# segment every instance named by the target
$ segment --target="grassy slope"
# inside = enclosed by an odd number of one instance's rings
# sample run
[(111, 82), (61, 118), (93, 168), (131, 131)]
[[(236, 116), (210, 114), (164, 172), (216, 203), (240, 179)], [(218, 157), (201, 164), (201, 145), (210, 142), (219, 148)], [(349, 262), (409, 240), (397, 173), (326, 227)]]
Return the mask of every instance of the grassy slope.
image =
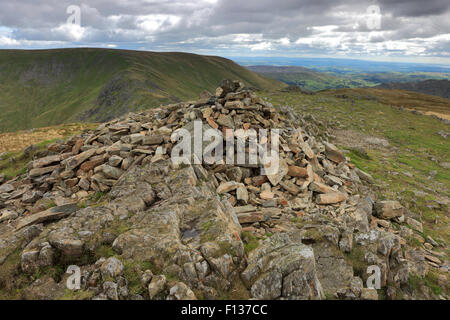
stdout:
[(33, 144), (39, 143), (46, 140), (62, 139), (69, 136), (74, 135), (86, 129), (92, 128), (96, 128), (99, 124), (91, 123), (74, 123), (70, 124), (64, 124), (60, 125), (27, 130), (23, 130), (15, 132), (4, 133), (0, 133), (0, 153), (19, 151), (24, 149)]
[[(5, 174), (7, 178), (12, 178), (26, 171), (26, 166), (31, 159), (34, 153), (45, 149), (50, 144), (60, 139), (63, 140), (89, 129), (94, 129), (99, 125), (97, 124), (77, 123), (79, 124), (67, 124), (24, 131), (20, 131), (12, 133), (0, 133), (0, 174)], [(31, 145), (35, 145), (37, 148), (30, 153), (25, 153), (24, 150)]]
[(283, 85), (277, 81), (266, 79), (239, 66), (230, 60), (218, 57), (179, 53), (161, 53), (100, 49), (80, 49), (38, 50), (34, 51), (0, 50), (0, 132), (11, 131), (79, 121), (100, 121), (110, 119), (128, 112), (177, 101), (195, 98), (204, 89), (214, 90), (223, 78), (240, 79), (250, 86), (264, 89), (279, 88)]
[(358, 99), (363, 99), (376, 100), (382, 103), (399, 107), (403, 107), (417, 110), (423, 112), (431, 112), (442, 115), (446, 118), (450, 117), (450, 100), (448, 99), (410, 91), (375, 88), (357, 88), (353, 89), (348, 89), (330, 90), (323, 93), (330, 95), (346, 96)]
[(126, 67), (127, 63), (123, 57), (107, 51), (89, 50), (60, 50), (26, 51), (8, 51), (0, 51), (0, 89), (2, 93), (0, 97), (0, 131), (12, 131), (62, 123), (66, 121), (74, 120), (74, 116), (93, 105), (104, 83), (108, 81), (115, 73)]
[[(417, 246), (421, 245), (417, 239), (423, 239), (430, 236), (446, 244), (443, 248), (437, 248), (445, 254), (447, 260), (450, 254), (448, 247), (450, 236), (448, 229), (449, 223), (450, 171), (442, 164), (450, 160), (450, 145), (446, 139), (438, 134), (439, 131), (449, 132), (449, 126), (438, 119), (395, 108), (371, 99), (363, 98), (359, 95), (338, 98), (328, 92), (312, 95), (306, 95), (299, 93), (268, 93), (260, 94), (276, 105), (289, 105), (304, 114), (310, 114), (323, 122), (324, 126), (337, 130), (335, 135), (340, 136), (340, 132), (353, 132), (353, 140), (348, 143), (338, 143), (339, 147), (348, 150), (351, 160), (356, 166), (369, 173), (376, 179), (378, 196), (383, 199), (396, 199), (420, 217), (424, 225), (424, 233), (416, 233), (415, 239), (410, 239), (412, 245)], [(375, 137), (387, 139), (391, 145), (387, 148), (376, 148), (364, 142), (364, 137)], [(440, 290), (435, 284), (431, 285), (426, 278), (418, 281), (435, 290)], [(362, 142), (364, 151), (353, 146)]]

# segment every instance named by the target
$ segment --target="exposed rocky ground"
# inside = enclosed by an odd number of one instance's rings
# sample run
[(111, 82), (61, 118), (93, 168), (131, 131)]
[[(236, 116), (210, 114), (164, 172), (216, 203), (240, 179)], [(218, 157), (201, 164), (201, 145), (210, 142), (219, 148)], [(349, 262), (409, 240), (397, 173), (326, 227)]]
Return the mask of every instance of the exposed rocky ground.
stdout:
[[(8, 181), (0, 176), (0, 297), (32, 299), (245, 299), (379, 299), (379, 291), (366, 287), (367, 266), (375, 265), (381, 268), (381, 284), (388, 299), (448, 298), (445, 293), (439, 295), (417, 293), (411, 285), (410, 277), (424, 277), (431, 267), (441, 272), (439, 280), (446, 288), (448, 267), (441, 250), (446, 244), (429, 238), (422, 248), (409, 247), (408, 240), (423, 228), (418, 214), (410, 211), (394, 199), (379, 201), (371, 190), (372, 176), (352, 166), (347, 157), (331, 143), (318, 137), (316, 120), (301, 115), (286, 107), (273, 107), (237, 81), (224, 81), (214, 94), (204, 92), (198, 101), (175, 104), (125, 116), (101, 125), (97, 129), (48, 146), (46, 151), (36, 153), (25, 174)], [(204, 127), (218, 129), (280, 129), (281, 156), (278, 175), (261, 176), (259, 165), (174, 165), (169, 157), (176, 142), (170, 137), (177, 128), (193, 131), (193, 120), (203, 120)], [(73, 292), (66, 288), (67, 267), (74, 264), (82, 268), (81, 289)]]

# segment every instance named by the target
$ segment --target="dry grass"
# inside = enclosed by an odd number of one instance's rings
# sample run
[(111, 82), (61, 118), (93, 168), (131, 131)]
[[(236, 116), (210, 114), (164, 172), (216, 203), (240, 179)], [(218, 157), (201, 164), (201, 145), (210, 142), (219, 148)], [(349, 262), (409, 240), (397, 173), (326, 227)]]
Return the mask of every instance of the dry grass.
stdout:
[[(437, 112), (429, 111), (418, 111), (421, 113), (428, 116), (435, 116), (442, 119), (449, 120), (450, 120), (450, 114), (445, 114)], [(409, 110), (413, 110), (415, 109), (411, 109), (407, 108)]]
[(98, 126), (95, 124), (66, 124), (63, 125), (41, 128), (8, 133), (0, 133), (0, 153), (7, 152), (13, 152), (22, 150), (30, 145), (63, 138), (79, 133), (86, 129), (92, 129)]

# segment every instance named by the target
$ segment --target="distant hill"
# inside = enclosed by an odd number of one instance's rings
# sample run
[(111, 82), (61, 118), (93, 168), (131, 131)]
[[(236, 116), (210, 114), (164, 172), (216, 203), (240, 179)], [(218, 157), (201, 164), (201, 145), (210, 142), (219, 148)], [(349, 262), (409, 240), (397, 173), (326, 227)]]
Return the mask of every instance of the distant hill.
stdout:
[[(442, 79), (450, 79), (450, 73), (424, 72), (363, 72), (356, 69), (349, 68), (345, 69), (334, 69), (330, 66), (327, 70), (316, 67), (309, 68), (298, 66), (280, 66), (256, 65), (247, 67), (248, 69), (268, 78), (279, 80), (290, 85), (294, 85), (308, 91), (318, 91), (332, 89), (348, 88), (371, 87), (386, 83), (408, 82), (431, 79), (441, 80)], [(430, 92), (422, 92), (425, 93), (434, 94)]]
[(294, 66), (249, 66), (248, 69), (265, 77), (278, 80), (290, 85), (295, 85), (307, 91), (317, 91), (329, 89), (367, 86), (372, 85), (372, 83), (363, 80), (347, 78), (326, 72), (321, 72), (302, 67)]
[(447, 78), (450, 74), (450, 70), (448, 65), (431, 64), (384, 61), (379, 61), (355, 59), (350, 59), (332, 58), (328, 57), (324, 58), (298, 57), (277, 57), (271, 56), (257, 57), (227, 56), (240, 65), (249, 66), (299, 66), (318, 71), (333, 72), (338, 74), (349, 73), (395, 73), (402, 74), (406, 73), (419, 74), (434, 74), (439, 77)]
[(450, 99), (443, 98), (438, 96), (424, 94), (411, 91), (393, 89), (375, 88), (353, 88), (349, 89), (341, 89), (324, 91), (323, 94), (332, 95), (336, 97), (358, 101), (360, 99), (374, 100), (385, 104), (418, 111), (428, 115), (434, 115), (446, 120), (450, 120)]
[(269, 80), (248, 70), (225, 58), (184, 53), (163, 53), (102, 49), (78, 48), (73, 49), (39, 50), (26, 51), (22, 50), (0, 50), (0, 132), (13, 131), (79, 121), (99, 122), (109, 120), (128, 112), (195, 98), (205, 89), (214, 90), (223, 78), (239, 79), (249, 86), (261, 89), (279, 89), (285, 85), (275, 80)]
[(384, 83), (376, 87), (379, 88), (405, 90), (417, 92), (432, 95), (439, 96), (445, 98), (450, 99), (450, 80), (436, 80), (430, 79), (430, 80), (411, 82), (388, 83)]

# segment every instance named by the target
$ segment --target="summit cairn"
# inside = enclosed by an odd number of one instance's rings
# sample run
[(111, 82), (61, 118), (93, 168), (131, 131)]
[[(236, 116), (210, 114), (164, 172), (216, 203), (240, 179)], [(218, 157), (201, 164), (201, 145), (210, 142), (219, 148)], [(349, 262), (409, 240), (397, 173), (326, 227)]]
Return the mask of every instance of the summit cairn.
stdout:
[[(38, 290), (42, 299), (58, 299), (66, 293), (65, 277), (48, 275), (36, 280), (29, 276), (42, 270), (70, 264), (81, 267), (81, 290), (91, 299), (219, 299), (225, 295), (237, 298), (280, 299), (323, 299), (330, 296), (344, 299), (377, 298), (376, 290), (364, 287), (368, 276), (360, 265), (375, 265), (381, 269), (381, 286), (392, 282), (398, 290), (407, 282), (410, 271), (424, 276), (428, 268), (424, 255), (408, 247), (405, 240), (411, 229), (392, 230), (389, 221), (415, 221), (418, 229), (420, 225), (401, 204), (383, 202), (374, 207), (367, 182), (373, 179), (349, 163), (344, 154), (328, 141), (322, 141), (313, 134), (318, 131), (314, 118), (305, 119), (288, 107), (274, 107), (238, 81), (224, 80), (214, 94), (204, 91), (198, 101), (184, 102), (130, 114), (101, 125), (96, 129), (50, 145), (30, 162), (24, 175), (3, 182), (0, 186), (0, 270), (10, 264), (11, 257), (19, 251), (20, 261), (14, 272), (26, 274), (29, 280), (21, 295), (25, 298), (37, 298), (32, 294)], [(259, 157), (255, 163), (249, 160), (255, 145), (242, 138), (250, 131), (266, 130), (269, 134), (258, 141), (256, 149), (264, 149), (278, 140), (276, 172), (263, 173), (268, 165)], [(189, 142), (186, 146), (195, 146), (188, 162), (174, 162), (171, 155), (180, 142), (181, 128), (195, 139), (200, 133), (201, 143)], [(211, 142), (204, 133), (212, 129), (224, 147), (215, 150), (213, 163), (206, 161), (203, 153)], [(11, 292), (24, 286), (6, 272), (0, 274), (0, 286)], [(356, 273), (350, 257), (355, 250), (362, 252)], [(239, 156), (239, 140), (245, 155), (243, 162), (234, 162)], [(195, 122), (203, 124), (201, 130), (196, 132)], [(441, 263), (436, 257), (432, 263)]]

